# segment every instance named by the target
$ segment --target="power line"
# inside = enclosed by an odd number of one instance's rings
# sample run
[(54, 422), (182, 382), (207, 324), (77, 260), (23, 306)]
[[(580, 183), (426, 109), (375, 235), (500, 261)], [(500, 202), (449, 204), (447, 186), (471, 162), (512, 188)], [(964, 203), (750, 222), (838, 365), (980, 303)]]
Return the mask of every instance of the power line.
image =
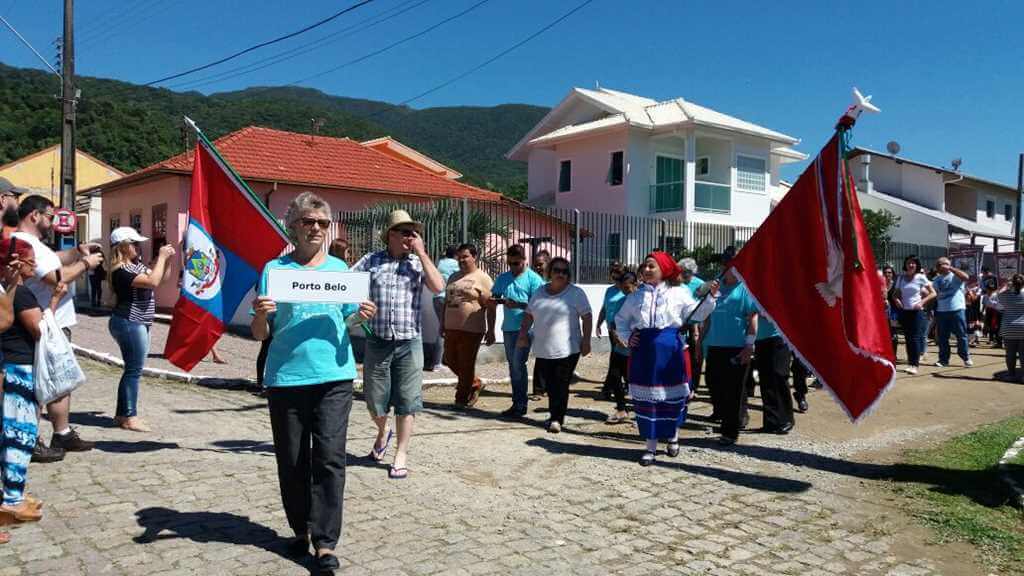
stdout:
[(503, 50), (474, 67), (467, 70), (417, 95), (362, 117), (364, 119), (373, 118), (397, 108), (401, 107), (442, 89), (482, 69), (541, 35), (593, 2), (595, 0), (586, 0), (572, 9), (522, 40)]
[[(301, 79), (287, 83), (283, 86), (299, 85), (308, 81), (337, 71), (347, 67), (364, 61), (388, 51), (400, 45), (425, 35), (444, 25), (468, 14), (491, 0), (480, 0), (480, 1), (461, 11), (421, 30), (385, 46), (326, 70)], [(260, 92), (280, 87), (276, 86), (256, 91), (249, 91), (252, 96), (260, 93)]]
[(178, 73), (146, 83), (144, 86), (150, 86), (200, 71), (226, 62), (258, 49), (289, 39), (309, 31), (332, 21), (343, 15), (367, 4), (375, 0), (363, 0), (328, 17), (288, 34), (246, 48), (228, 56), (206, 64)]
[(167, 88), (188, 90), (230, 79), (264, 69), (285, 61), (292, 59), (332, 44), (400, 16), (426, 3), (431, 0), (408, 0), (377, 15), (308, 43), (260, 60), (219, 73), (194, 80), (187, 80), (180, 83), (168, 85)]
[(137, 11), (140, 6), (144, 6), (148, 3), (153, 3), (152, 0), (133, 0), (130, 2), (126, 2), (102, 13), (90, 21), (76, 28), (76, 36), (83, 38), (94, 36), (98, 31), (102, 36), (102, 32), (108, 30), (118, 22)]
[[(106, 41), (110, 39), (126, 32), (131, 31), (140, 24), (152, 19), (152, 18), (165, 12), (173, 6), (169, 3), (164, 3), (157, 6), (156, 10), (144, 14), (140, 14), (140, 18), (131, 19), (122, 23), (116, 30), (107, 32), (94, 37), (81, 44), (84, 46), (92, 46), (101, 41)], [(117, 44), (111, 43), (104, 48), (117, 48)], [(99, 52), (105, 51), (102, 47)]]
[(20, 41), (34, 53), (36, 57), (46, 65), (46, 67), (59, 77), (62, 76), (32, 45), (29, 41), (22, 36), (7, 20), (4, 16), (0, 16), (0, 20), (15, 34)]

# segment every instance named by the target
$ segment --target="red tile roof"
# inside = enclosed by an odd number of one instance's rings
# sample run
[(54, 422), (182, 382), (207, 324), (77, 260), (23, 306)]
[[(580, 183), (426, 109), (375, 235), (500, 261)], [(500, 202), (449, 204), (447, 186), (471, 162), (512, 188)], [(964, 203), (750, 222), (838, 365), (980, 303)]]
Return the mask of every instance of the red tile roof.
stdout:
[[(329, 188), (350, 189), (408, 195), (463, 198), (498, 201), (503, 198), (500, 194), (457, 182), (398, 160), (350, 139), (309, 135), (251, 126), (217, 139), (214, 143), (218, 151), (244, 179), (300, 184)], [(108, 190), (120, 184), (135, 181), (151, 173), (168, 172), (192, 172), (193, 156), (190, 152), (172, 157), (103, 186)]]

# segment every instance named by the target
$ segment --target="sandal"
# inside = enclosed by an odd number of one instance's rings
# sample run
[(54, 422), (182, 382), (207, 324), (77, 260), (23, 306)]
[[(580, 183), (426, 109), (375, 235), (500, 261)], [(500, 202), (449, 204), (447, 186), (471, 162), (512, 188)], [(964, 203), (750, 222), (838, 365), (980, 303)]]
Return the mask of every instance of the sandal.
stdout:
[(670, 457), (674, 458), (679, 455), (680, 449), (678, 441), (672, 441), (667, 443), (666, 454)]
[(616, 413), (612, 413), (606, 420), (604, 424), (611, 425), (625, 424), (628, 420), (628, 415)]
[(14, 523), (37, 522), (42, 518), (42, 512), (24, 501), (17, 506), (13, 507), (6, 506), (0, 507), (0, 513), (3, 517), (0, 521), (0, 525), (5, 524)]
[(647, 467), (655, 463), (656, 453), (651, 451), (645, 451), (641, 458), (639, 462), (641, 466)]
[(381, 462), (385, 457), (393, 435), (393, 430), (389, 428), (387, 436), (384, 445), (378, 449), (375, 443), (371, 449), (371, 453), (367, 456), (377, 462)]
[(406, 479), (408, 476), (408, 469), (404, 467), (396, 467), (392, 465), (389, 468), (388, 475), (389, 479), (396, 480)]

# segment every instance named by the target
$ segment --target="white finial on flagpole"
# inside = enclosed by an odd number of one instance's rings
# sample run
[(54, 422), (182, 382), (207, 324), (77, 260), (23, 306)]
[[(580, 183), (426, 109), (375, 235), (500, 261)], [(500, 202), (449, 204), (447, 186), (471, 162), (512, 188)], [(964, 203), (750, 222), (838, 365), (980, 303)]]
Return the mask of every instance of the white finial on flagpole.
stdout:
[(847, 114), (856, 120), (862, 112), (866, 111), (872, 113), (878, 113), (881, 111), (878, 107), (871, 103), (872, 95), (864, 96), (855, 86), (852, 90), (854, 101)]

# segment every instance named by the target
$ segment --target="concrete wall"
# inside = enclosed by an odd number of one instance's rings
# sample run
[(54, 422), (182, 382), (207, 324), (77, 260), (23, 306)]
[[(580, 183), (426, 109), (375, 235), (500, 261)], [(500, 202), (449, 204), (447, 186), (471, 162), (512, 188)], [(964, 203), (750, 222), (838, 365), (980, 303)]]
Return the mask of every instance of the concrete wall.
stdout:
[[(556, 145), (552, 151), (541, 154), (536, 150), (531, 152), (530, 175), (534, 178), (529, 184), (531, 192), (536, 188), (542, 194), (554, 192), (557, 207), (608, 213), (623, 214), (627, 204), (626, 197), (631, 170), (628, 149), (627, 131), (619, 130)], [(612, 152), (624, 151), (624, 183), (613, 187), (608, 179)], [(567, 192), (557, 192), (560, 163), (565, 160), (572, 161), (571, 190)]]
[[(1008, 236), (1013, 234), (1013, 219), (1006, 219), (1004, 212), (1006, 206), (1010, 206), (1012, 211), (1016, 212), (1016, 203), (1015, 192), (980, 183), (970, 182), (963, 186), (959, 184), (947, 186), (950, 191), (965, 187), (973, 191), (976, 198), (976, 204), (973, 214), (976, 221), (998, 230)], [(993, 217), (989, 218), (986, 210), (988, 201), (993, 201), (995, 205), (995, 213)]]
[[(930, 169), (906, 163), (900, 163), (888, 158), (872, 155), (869, 177), (875, 190), (910, 201), (925, 207), (937, 210), (944, 210), (945, 190), (942, 174)], [(861, 166), (861, 162), (854, 160), (854, 166)]]
[(948, 223), (944, 220), (914, 211), (872, 195), (861, 193), (857, 193), (862, 209), (880, 210), (884, 209), (901, 218), (899, 225), (892, 233), (892, 242), (898, 242), (936, 246), (946, 246), (948, 235)]
[[(30, 193), (42, 195), (51, 199), (55, 204), (59, 205), (59, 194), (61, 170), (60, 150), (58, 146), (30, 156), (25, 159), (11, 163), (0, 171), (0, 177), (6, 178), (18, 186), (28, 188)], [(94, 160), (79, 151), (76, 155), (76, 189), (82, 190), (103, 184), (122, 177), (123, 174)]]

